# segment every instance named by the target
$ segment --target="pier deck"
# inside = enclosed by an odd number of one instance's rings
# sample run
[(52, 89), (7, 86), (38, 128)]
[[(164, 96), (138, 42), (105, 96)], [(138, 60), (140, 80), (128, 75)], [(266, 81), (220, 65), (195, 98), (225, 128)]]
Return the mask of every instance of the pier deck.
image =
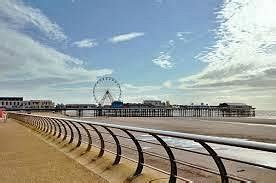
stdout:
[(76, 182), (80, 183), (97, 182), (106, 182), (106, 181), (65, 155), (39, 138), (35, 137), (33, 133), (28, 129), (22, 126), (11, 119), (9, 119), (6, 124), (0, 121), (0, 183), (9, 183), (38, 182), (42, 183), (63, 182), (70, 183)]

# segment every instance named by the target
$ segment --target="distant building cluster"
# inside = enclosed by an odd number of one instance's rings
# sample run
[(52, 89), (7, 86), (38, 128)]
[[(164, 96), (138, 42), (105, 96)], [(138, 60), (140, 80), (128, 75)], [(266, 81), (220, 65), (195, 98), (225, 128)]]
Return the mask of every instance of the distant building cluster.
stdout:
[(105, 108), (111, 108), (109, 107), (114, 108), (156, 108), (171, 107), (170, 103), (168, 102), (170, 101), (163, 102), (160, 100), (144, 100), (143, 103), (124, 103), (120, 101), (116, 101), (112, 102), (111, 106), (106, 105), (106, 106), (103, 107)]
[(74, 109), (79, 109), (77, 108), (84, 109), (95, 108), (98, 106), (94, 104), (67, 104), (63, 106), (67, 109), (71, 109), (69, 108)]
[(227, 115), (230, 115), (234, 113), (235, 114), (249, 114), (253, 112), (254, 112), (254, 117), (255, 115), (255, 108), (249, 105), (242, 103), (220, 103), (218, 107)]
[(0, 97), (0, 108), (11, 109), (51, 109), (55, 108), (55, 103), (50, 100), (23, 100), (23, 97)]

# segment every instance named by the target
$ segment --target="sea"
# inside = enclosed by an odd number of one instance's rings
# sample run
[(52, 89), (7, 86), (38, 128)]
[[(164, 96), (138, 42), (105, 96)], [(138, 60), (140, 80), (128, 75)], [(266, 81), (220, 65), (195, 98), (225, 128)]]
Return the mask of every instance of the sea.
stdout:
[(276, 109), (275, 111), (273, 110), (256, 110), (255, 116), (256, 114), (255, 118), (266, 119), (276, 119)]

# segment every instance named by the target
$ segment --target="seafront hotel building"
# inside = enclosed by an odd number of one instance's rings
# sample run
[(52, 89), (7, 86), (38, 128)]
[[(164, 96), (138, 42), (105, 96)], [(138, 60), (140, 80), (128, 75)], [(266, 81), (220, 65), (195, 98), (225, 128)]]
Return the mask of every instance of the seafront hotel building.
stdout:
[(24, 102), (23, 97), (0, 97), (0, 108), (11, 109), (51, 109), (55, 107), (55, 103), (50, 100), (33, 100), (25, 101)]
[(0, 97), (0, 108), (15, 109), (17, 109), (21, 107), (23, 102), (23, 97)]

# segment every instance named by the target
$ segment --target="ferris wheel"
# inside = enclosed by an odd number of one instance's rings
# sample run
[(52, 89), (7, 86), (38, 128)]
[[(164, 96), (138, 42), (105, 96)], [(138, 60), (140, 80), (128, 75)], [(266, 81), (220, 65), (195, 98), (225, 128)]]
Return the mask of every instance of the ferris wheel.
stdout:
[(119, 83), (118, 82), (118, 81), (111, 77), (102, 77), (94, 84), (93, 91), (93, 95), (96, 102), (97, 103), (102, 106), (105, 105), (109, 105), (114, 101), (120, 101), (121, 99), (121, 88)]

